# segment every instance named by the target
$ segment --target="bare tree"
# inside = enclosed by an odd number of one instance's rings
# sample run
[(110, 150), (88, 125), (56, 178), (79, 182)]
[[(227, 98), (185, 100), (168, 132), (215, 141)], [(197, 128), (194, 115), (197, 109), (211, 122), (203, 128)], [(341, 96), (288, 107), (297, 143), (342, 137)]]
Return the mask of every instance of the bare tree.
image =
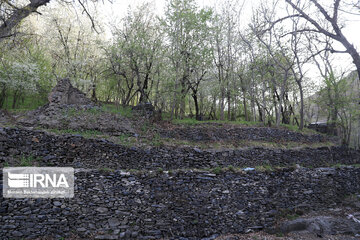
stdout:
[(30, 0), (30, 2), (27, 6), (19, 7), (14, 4), (9, 0), (1, 0), (0, 7), (1, 11), (0, 13), (0, 17), (2, 22), (0, 26), (0, 41), (1, 41), (5, 38), (9, 37), (13, 35), (13, 30), (23, 19), (27, 17), (32, 13), (37, 12), (38, 8), (45, 5), (51, 1), (49, 0)]
[[(45, 6), (51, 1), (53, 2), (56, 1), (68, 4), (74, 3), (78, 3), (83, 13), (87, 15), (91, 21), (92, 27), (96, 32), (95, 24), (94, 20), (88, 9), (87, 0), (75, 0), (69, 1), (63, 0), (29, 0), (29, 4), (21, 6), (17, 4), (10, 0), (0, 0), (0, 42), (6, 38), (13, 36), (15, 34), (14, 29), (19, 25), (22, 20), (26, 18), (33, 13), (42, 14), (38, 12), (39, 7)], [(91, 2), (96, 2), (96, 0)]]
[[(341, 0), (337, 0), (333, 1), (333, 5), (328, 9), (332, 9), (332, 14), (329, 13), (330, 10), (326, 10), (324, 4), (319, 3), (319, 1), (315, 0), (307, 0), (307, 6), (314, 6), (320, 13), (323, 19), (315, 19), (316, 14), (312, 14), (306, 11), (305, 5), (301, 1), (285, 0), (298, 14), (294, 14), (278, 20), (276, 22), (282, 21), (286, 18), (302, 18), (309, 22), (313, 28), (308, 28), (298, 29), (297, 32), (313, 32), (326, 35), (328, 37), (340, 43), (345, 47), (346, 51), (340, 51), (332, 49), (327, 49), (334, 53), (348, 53), (352, 58), (357, 70), (358, 76), (360, 79), (360, 57), (359, 53), (356, 49), (353, 44), (352, 45), (343, 33), (342, 27), (339, 23), (339, 11), (342, 11), (341, 6)], [(320, 24), (323, 22), (325, 24)], [(353, 5), (356, 7), (356, 4)]]

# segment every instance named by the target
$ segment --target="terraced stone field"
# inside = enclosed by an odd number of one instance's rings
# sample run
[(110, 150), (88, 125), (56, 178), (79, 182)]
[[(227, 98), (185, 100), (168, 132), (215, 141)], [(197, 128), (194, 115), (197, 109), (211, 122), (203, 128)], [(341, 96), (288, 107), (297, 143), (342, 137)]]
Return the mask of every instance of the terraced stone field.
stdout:
[[(241, 239), (251, 233), (260, 236), (265, 231), (273, 234), (277, 237), (282, 234), (278, 227), (285, 221), (296, 219), (307, 214), (314, 214), (333, 209), (347, 209), (342, 217), (346, 220), (346, 214), (356, 214), (360, 210), (357, 197), (360, 191), (360, 152), (339, 146), (284, 148), (270, 148), (249, 146), (244, 148), (212, 149), (201, 149), (194, 146), (170, 146), (166, 145), (145, 147), (122, 145), (103, 138), (86, 138), (78, 134), (56, 134), (41, 130), (8, 127), (0, 129), (0, 161), (2, 167), (11, 166), (70, 166), (76, 168), (75, 197), (71, 199), (1, 199), (0, 212), (0, 234), (3, 239), (120, 239), (125, 238), (142, 239)], [(218, 141), (226, 139), (233, 141), (243, 138), (251, 140), (260, 139), (265, 142), (279, 138), (299, 143), (325, 143), (330, 140), (325, 136), (304, 134), (283, 129), (259, 128), (250, 128), (239, 126), (228, 126), (222, 135), (219, 126), (205, 124), (199, 127), (175, 127), (173, 131), (165, 133), (165, 129), (159, 129), (162, 139), (187, 139), (191, 141)], [(359, 230), (354, 230), (346, 232), (348, 237), (355, 237)], [(354, 205), (343, 205), (349, 197), (353, 196)], [(344, 231), (335, 231), (331, 234), (344, 234)], [(210, 139), (209, 132), (218, 139)], [(194, 135), (203, 137), (197, 140)]]

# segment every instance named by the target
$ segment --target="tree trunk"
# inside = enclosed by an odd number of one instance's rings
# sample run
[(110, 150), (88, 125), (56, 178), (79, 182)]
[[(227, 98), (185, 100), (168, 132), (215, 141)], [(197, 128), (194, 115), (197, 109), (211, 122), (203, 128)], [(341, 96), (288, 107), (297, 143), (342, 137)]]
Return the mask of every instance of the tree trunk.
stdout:
[(227, 118), (230, 122), (231, 118), (231, 100), (230, 91), (228, 88), (227, 95), (227, 106), (228, 110), (227, 114)]
[(15, 109), (17, 101), (18, 95), (18, 90), (15, 90), (13, 96), (12, 110), (13, 109)]
[(299, 85), (300, 97), (300, 121), (299, 130), (303, 130), (304, 126), (304, 101), (303, 90), (301, 82), (299, 82), (298, 85)]
[(201, 119), (199, 112), (199, 108), (197, 94), (195, 91), (192, 95), (194, 101), (196, 114), (196, 120), (200, 121)]
[(225, 97), (225, 88), (224, 90), (223, 86), (221, 86), (221, 93), (220, 104), (219, 108), (220, 106), (219, 112), (220, 110), (220, 120), (222, 120), (223, 122), (224, 118), (224, 113)]
[(249, 121), (248, 113), (247, 109), (247, 105), (246, 100), (245, 93), (244, 91), (243, 98), (243, 103), (244, 109), (245, 121)]

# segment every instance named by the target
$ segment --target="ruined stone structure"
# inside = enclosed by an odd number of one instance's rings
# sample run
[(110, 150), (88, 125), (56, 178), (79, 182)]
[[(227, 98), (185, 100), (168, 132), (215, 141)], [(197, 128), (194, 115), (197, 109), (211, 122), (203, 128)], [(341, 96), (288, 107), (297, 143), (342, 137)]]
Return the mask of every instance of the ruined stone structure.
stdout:
[(49, 105), (70, 105), (74, 104), (79, 105), (85, 105), (90, 104), (92, 103), (90, 99), (86, 98), (86, 95), (78, 89), (73, 87), (69, 79), (67, 78), (63, 78), (65, 79), (60, 79), (49, 95), (48, 97), (49, 103)]

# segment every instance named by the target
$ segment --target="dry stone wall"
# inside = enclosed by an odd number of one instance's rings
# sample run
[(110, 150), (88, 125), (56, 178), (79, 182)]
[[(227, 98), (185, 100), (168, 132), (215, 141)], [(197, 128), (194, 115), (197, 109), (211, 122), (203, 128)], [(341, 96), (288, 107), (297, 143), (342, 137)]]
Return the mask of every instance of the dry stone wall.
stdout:
[(17, 159), (23, 156), (32, 156), (37, 159), (40, 166), (71, 166), (79, 168), (100, 168), (123, 169), (139, 169), (156, 170), (160, 168), (165, 170), (174, 169), (180, 169), (198, 168), (200, 169), (231, 166), (238, 167), (253, 167), (263, 165), (268, 165), (286, 167), (298, 165), (310, 168), (317, 167), (332, 166), (338, 164), (360, 164), (360, 152), (342, 147), (335, 147), (309, 148), (297, 150), (291, 149), (277, 149), (255, 148), (231, 150), (205, 151), (195, 148), (179, 148), (157, 147), (149, 149), (142, 149), (134, 147), (128, 147), (113, 143), (104, 139), (86, 139), (77, 135), (66, 135), (58, 136), (39, 131), (9, 128), (0, 128), (0, 166), (2, 166), (12, 158)]
[(139, 172), (135, 173), (117, 171), (113, 172), (90, 171), (76, 172), (75, 197), (71, 199), (4, 199), (0, 196), (0, 239), (33, 239), (38, 237), (59, 239), (74, 236), (89, 239), (157, 239), (161, 238), (180, 239), (195, 239), (210, 238), (225, 233), (244, 233), (250, 229), (259, 230), (273, 227), (276, 220), (284, 211), (299, 210), (303, 211), (318, 210), (334, 207), (350, 194), (360, 193), (360, 168), (348, 168), (339, 169), (325, 168), (310, 170), (299, 169), (292, 171), (287, 170), (270, 172), (227, 173), (215, 174), (208, 172), (178, 171), (170, 173), (154, 171)]

